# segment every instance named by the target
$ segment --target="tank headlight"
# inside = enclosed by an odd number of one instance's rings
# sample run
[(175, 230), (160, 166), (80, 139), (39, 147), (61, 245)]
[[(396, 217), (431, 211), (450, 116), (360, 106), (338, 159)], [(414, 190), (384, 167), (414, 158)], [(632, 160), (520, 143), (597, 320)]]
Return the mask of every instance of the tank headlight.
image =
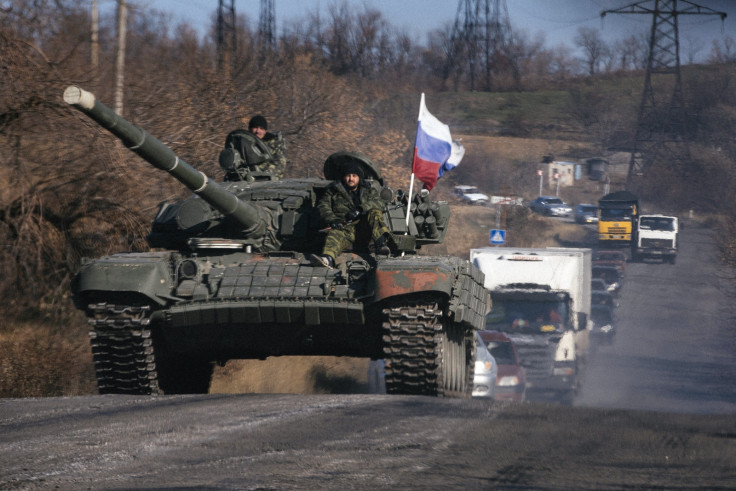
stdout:
[(198, 264), (193, 260), (189, 259), (181, 262), (178, 267), (178, 273), (177, 273), (179, 280), (190, 279), (196, 278), (199, 270)]

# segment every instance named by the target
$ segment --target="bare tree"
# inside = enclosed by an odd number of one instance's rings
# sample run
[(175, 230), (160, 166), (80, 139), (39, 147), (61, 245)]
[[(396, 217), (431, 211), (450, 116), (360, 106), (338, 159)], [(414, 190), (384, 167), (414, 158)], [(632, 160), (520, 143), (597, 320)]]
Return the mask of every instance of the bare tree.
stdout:
[(730, 63), (736, 60), (736, 40), (729, 36), (727, 36), (721, 40), (713, 40), (711, 52), (708, 58), (708, 62), (714, 64), (719, 64)]
[(617, 60), (617, 66), (619, 70), (624, 71), (640, 69), (646, 66), (646, 60), (648, 49), (646, 39), (642, 36), (633, 35), (621, 40), (617, 41), (614, 46), (613, 51)]
[(577, 34), (574, 40), (575, 45), (583, 50), (584, 56), (584, 62), (588, 69), (588, 74), (592, 76), (598, 73), (600, 64), (609, 51), (607, 44), (602, 39), (598, 30), (585, 27), (578, 28)]

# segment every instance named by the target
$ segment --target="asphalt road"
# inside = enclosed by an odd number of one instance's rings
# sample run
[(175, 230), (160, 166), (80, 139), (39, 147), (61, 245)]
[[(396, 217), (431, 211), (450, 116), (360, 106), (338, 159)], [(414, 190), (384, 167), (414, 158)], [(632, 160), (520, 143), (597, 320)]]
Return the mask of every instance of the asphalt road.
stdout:
[(0, 400), (0, 489), (325, 489), (691, 489), (736, 489), (736, 395), (733, 315), (728, 312), (729, 281), (723, 278), (708, 230), (687, 227), (682, 235), (682, 252), (676, 265), (630, 263), (619, 309), (619, 331), (613, 345), (599, 347), (589, 356), (583, 388), (573, 407), (536, 403), (512, 403), (375, 395), (225, 395), (148, 397), (114, 396)]
[(688, 413), (736, 413), (736, 329), (733, 304), (734, 282), (728, 275), (734, 273), (721, 267), (709, 228), (686, 227), (680, 235), (681, 246), (676, 266), (654, 261), (627, 264), (625, 283), (619, 297), (620, 306), (617, 310), (617, 334), (612, 346), (601, 346), (591, 354), (580, 394), (574, 405), (605, 408), (619, 408)]

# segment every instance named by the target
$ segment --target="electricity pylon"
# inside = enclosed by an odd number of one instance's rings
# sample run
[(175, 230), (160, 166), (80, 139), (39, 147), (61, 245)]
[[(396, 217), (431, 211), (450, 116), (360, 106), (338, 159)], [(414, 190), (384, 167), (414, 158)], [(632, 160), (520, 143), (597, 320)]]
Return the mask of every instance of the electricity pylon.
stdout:
[(227, 67), (228, 70), (234, 55), (236, 43), (235, 14), (234, 0), (230, 0), (230, 5), (226, 8), (224, 0), (218, 0), (217, 29), (217, 57), (218, 69), (222, 70)]
[[(466, 70), (471, 91), (476, 89), (476, 75), (479, 70), (485, 74), (483, 90), (492, 91), (493, 73), (500, 65), (516, 62), (507, 56), (511, 33), (506, 0), (459, 0), (457, 13), (452, 32), (443, 76), (446, 82), (453, 71), (459, 79)], [(513, 70), (516, 77), (517, 70)]]
[(723, 21), (727, 14), (684, 0), (679, 0), (683, 7), (678, 9), (678, 0), (651, 0), (638, 2), (616, 9), (601, 12), (601, 18), (610, 13), (652, 15), (652, 24), (649, 40), (649, 52), (645, 76), (645, 81), (639, 111), (633, 151), (631, 155), (627, 178), (627, 187), (631, 186), (635, 177), (645, 175), (650, 168), (656, 165), (667, 165), (682, 174), (687, 174), (687, 167), (690, 163), (690, 153), (686, 128), (687, 121), (681, 80), (679, 48), (678, 17), (684, 15), (719, 15)]
[(260, 5), (260, 11), (258, 36), (259, 51), (262, 57), (268, 52), (275, 48), (275, 38), (276, 34), (275, 19), (275, 13), (274, 0), (261, 0)]

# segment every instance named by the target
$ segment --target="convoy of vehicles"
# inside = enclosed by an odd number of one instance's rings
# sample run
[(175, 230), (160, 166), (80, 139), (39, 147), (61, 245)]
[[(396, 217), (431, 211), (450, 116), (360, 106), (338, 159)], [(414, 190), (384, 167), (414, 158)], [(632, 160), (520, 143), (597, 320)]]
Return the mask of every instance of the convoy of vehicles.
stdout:
[(650, 215), (639, 215), (637, 223), (637, 232), (635, 240), (632, 246), (632, 260), (637, 261), (647, 258), (656, 258), (660, 259), (664, 262), (675, 264), (678, 246), (678, 230), (679, 226), (677, 217), (657, 214)]
[(486, 247), (470, 250), (470, 259), (485, 275), (485, 286), (491, 293), (492, 309), (486, 317), (486, 329), (505, 332), (514, 343), (524, 363), (528, 390), (550, 393), (565, 401), (571, 400), (579, 384), (578, 371), (589, 347), (589, 330), (591, 270), (591, 250), (574, 248), (527, 249)]
[(630, 246), (635, 233), (637, 217), (640, 213), (639, 197), (628, 191), (617, 191), (603, 196), (598, 203), (599, 212), (598, 229), (598, 239), (600, 247), (606, 248), (612, 245), (623, 245)]

